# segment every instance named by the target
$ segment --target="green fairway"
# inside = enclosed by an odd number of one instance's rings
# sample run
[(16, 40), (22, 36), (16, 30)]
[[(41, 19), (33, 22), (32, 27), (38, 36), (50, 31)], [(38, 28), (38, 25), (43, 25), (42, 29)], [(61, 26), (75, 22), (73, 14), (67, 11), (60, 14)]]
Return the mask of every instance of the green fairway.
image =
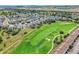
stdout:
[(36, 53), (34, 54), (40, 53), (38, 54), (42, 53), (45, 54), (43, 53), (48, 53), (49, 50), (53, 47), (54, 47), (53, 40), (54, 42), (54, 37), (58, 35), (59, 35), (60, 30), (61, 31), (64, 31), (65, 35), (66, 34), (76, 26), (76, 24), (72, 22), (58, 22), (50, 24), (45, 24), (41, 27), (37, 29), (32, 29), (34, 30), (24, 36), (23, 40), (20, 45), (19, 45), (15, 48), (12, 49), (11, 53), (19, 54), (20, 53), (27, 54), (25, 53), (30, 54)]

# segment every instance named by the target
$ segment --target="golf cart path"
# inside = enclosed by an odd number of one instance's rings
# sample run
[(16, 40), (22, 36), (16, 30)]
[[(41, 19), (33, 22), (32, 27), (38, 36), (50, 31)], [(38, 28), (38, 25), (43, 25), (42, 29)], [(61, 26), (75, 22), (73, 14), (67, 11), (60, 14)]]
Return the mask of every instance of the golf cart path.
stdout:
[(63, 42), (57, 46), (53, 51), (53, 49), (48, 53), (51, 54), (64, 54), (67, 50), (71, 44), (72, 44), (79, 34), (79, 27), (75, 28), (72, 32), (70, 32), (69, 36), (64, 39), (64, 42)]

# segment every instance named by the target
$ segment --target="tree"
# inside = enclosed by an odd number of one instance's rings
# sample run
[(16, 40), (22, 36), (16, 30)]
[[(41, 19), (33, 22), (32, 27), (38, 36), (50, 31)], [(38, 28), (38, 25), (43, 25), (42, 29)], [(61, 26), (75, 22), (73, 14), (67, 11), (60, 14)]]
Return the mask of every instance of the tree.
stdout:
[(24, 32), (24, 34), (27, 34), (29, 32)]
[(12, 31), (12, 34), (13, 36), (19, 33), (20, 29), (16, 29)]
[(60, 31), (60, 37), (61, 43), (64, 39), (64, 32), (62, 31)]
[(1, 35), (0, 37), (0, 43), (2, 43), (2, 40), (3, 42)]
[(64, 36), (65, 39), (68, 35), (69, 37), (69, 33), (65, 35)]
[(60, 34), (64, 34), (64, 32), (62, 31), (60, 31)]
[(57, 21), (53, 20), (50, 22), (54, 23)]
[(79, 18), (76, 18), (75, 20), (76, 21), (74, 22), (79, 24)]

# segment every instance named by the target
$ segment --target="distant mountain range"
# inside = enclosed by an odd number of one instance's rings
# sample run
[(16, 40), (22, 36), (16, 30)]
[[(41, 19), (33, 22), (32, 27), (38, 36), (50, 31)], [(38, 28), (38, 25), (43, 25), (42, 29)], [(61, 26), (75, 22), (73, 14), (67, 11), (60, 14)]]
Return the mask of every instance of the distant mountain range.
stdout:
[(64, 8), (62, 9), (67, 8), (77, 8), (78, 7), (79, 9), (79, 5), (0, 5), (0, 8), (43, 8), (47, 7), (45, 8), (49, 7), (60, 8)]

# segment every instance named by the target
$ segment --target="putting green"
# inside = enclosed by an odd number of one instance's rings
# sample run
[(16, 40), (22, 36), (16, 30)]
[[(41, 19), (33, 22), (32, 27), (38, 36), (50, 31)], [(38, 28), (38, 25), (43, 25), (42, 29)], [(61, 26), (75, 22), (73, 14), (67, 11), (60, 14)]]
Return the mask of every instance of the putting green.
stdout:
[(29, 33), (24, 36), (23, 40), (20, 45), (19, 45), (15, 48), (12, 49), (11, 53), (18, 54), (23, 54), (21, 53), (26, 54), (26, 53), (29, 54), (34, 54), (32, 53), (37, 54), (40, 53), (38, 54), (42, 53), (43, 54), (48, 53), (48, 51), (52, 48), (50, 47), (54, 47), (54, 42), (53, 44), (54, 38), (55, 36), (59, 35), (59, 34), (60, 31), (64, 31), (65, 35), (66, 34), (76, 26), (76, 24), (72, 22), (54, 22), (56, 23), (49, 24), (45, 24), (41, 27), (38, 29), (33, 29), (33, 31)]

